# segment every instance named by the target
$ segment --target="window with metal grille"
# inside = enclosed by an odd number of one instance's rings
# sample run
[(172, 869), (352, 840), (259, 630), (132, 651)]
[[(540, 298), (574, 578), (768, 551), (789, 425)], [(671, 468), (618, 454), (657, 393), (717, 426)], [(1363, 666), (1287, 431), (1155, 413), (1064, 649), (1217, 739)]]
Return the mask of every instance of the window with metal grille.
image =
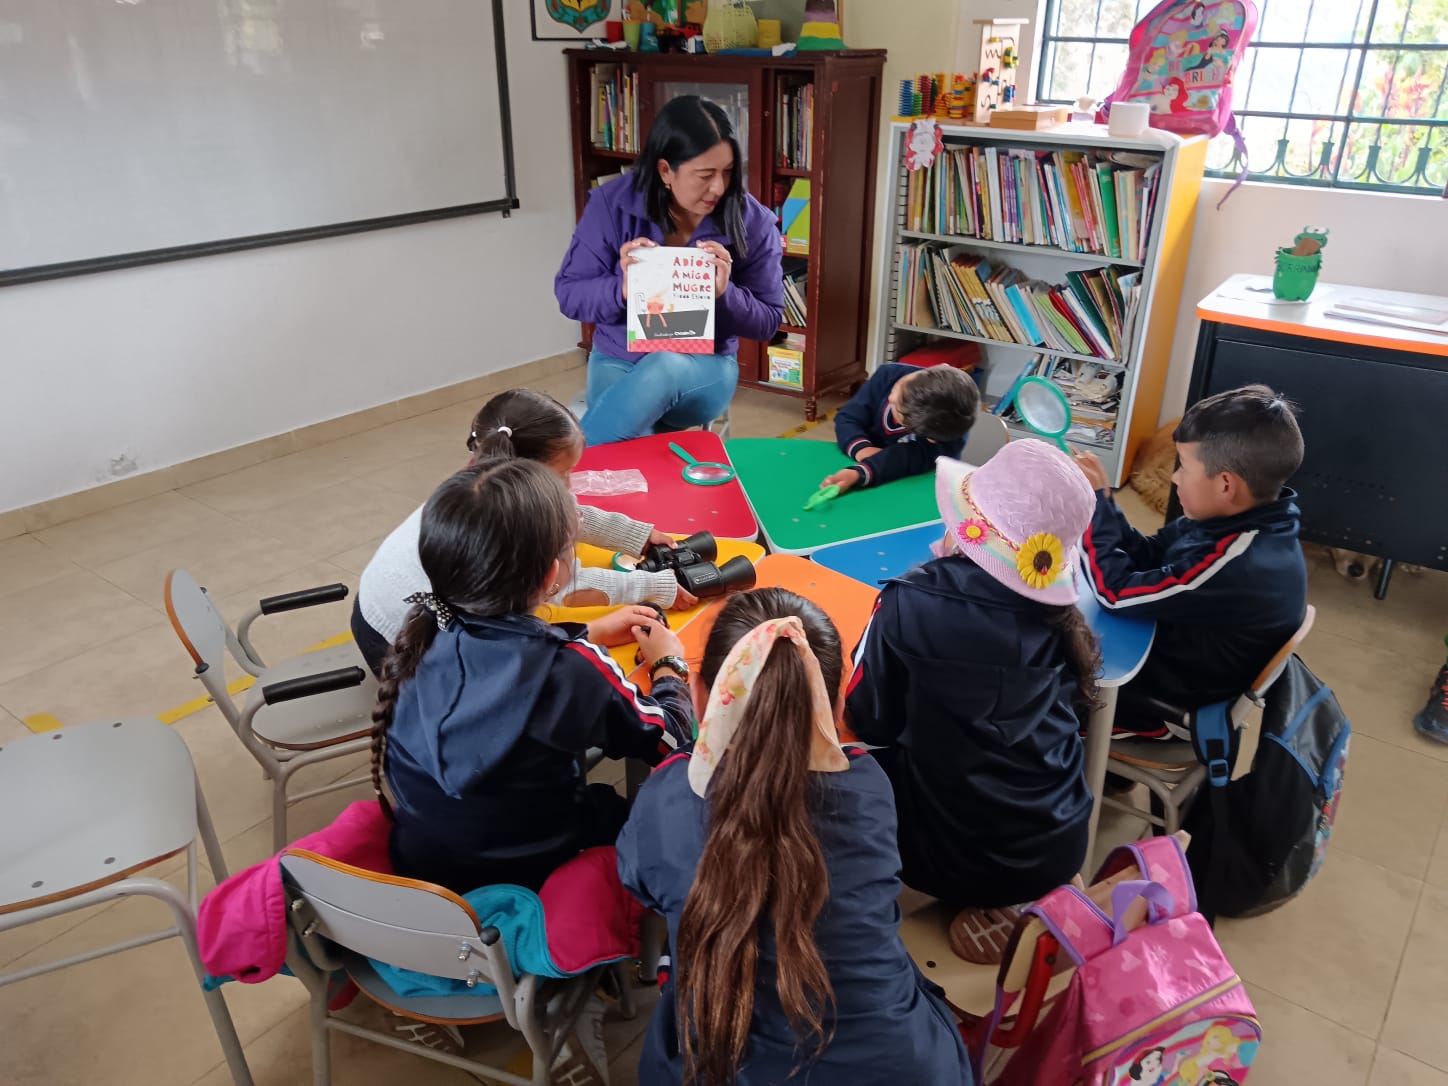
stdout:
[[(1448, 0), (1256, 0), (1261, 19), (1254, 39), (1233, 77), (1233, 105), (1248, 152), (1249, 178), (1299, 184), (1438, 195), (1448, 186), (1448, 79)], [(1046, 0), (1036, 97), (1043, 102), (1073, 103), (1084, 94), (1099, 100), (1114, 90), (1127, 61), (1127, 39), (1132, 26), (1155, 6), (1157, 0)], [(1242, 166), (1229, 137), (1217, 136), (1209, 150), (1208, 173), (1236, 177)]]

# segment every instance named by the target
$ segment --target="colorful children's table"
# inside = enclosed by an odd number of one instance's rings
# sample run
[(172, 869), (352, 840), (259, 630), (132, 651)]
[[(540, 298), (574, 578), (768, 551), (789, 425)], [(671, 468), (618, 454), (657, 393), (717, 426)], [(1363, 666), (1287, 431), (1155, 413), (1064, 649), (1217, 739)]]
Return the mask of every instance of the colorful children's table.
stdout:
[(796, 439), (737, 439), (724, 443), (771, 552), (806, 556), (819, 548), (926, 523), (939, 517), (934, 497), (934, 474), (930, 473), (896, 481), (880, 487), (853, 490), (808, 513), (801, 507), (819, 488), (822, 479), (852, 462), (831, 443)]
[[(1148, 620), (1106, 610), (1100, 606), (1082, 570), (1077, 567), (1078, 607), (1099, 640), (1104, 666), (1098, 681), (1099, 697), (1088, 723), (1086, 778), (1094, 797), (1100, 797), (1104, 785), (1118, 689), (1136, 675), (1146, 660), (1154, 638), (1155, 624)], [(931, 557), (929, 546), (943, 536), (943, 521), (927, 525), (821, 549), (812, 556), (816, 563), (870, 585), (900, 575)], [(1087, 867), (1091, 865), (1100, 810), (1099, 800), (1094, 806), (1090, 824)]]
[(683, 535), (706, 529), (721, 539), (755, 540), (759, 529), (738, 479), (716, 486), (700, 486), (682, 479), (683, 461), (667, 447), (676, 442), (700, 462), (725, 462), (727, 458), (723, 441), (713, 432), (692, 430), (646, 437), (587, 448), (574, 472), (639, 470), (647, 482), (648, 491), (612, 496), (578, 495), (578, 502), (654, 524), (662, 530)]

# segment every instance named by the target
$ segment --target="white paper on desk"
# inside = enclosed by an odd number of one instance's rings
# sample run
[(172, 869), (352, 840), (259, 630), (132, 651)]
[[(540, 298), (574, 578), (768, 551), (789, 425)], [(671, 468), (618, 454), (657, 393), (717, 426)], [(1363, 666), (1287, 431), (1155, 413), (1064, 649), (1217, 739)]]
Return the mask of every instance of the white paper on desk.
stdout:
[(1439, 324), (1430, 324), (1352, 311), (1340, 306), (1335, 306), (1324, 311), (1326, 317), (1403, 330), (1433, 335), (1448, 336), (1448, 329)]
[[(1448, 309), (1441, 309), (1380, 301), (1368, 298), (1353, 297), (1336, 303), (1336, 308), (1347, 312), (1362, 314), (1375, 318), (1406, 322), (1403, 326), (1425, 330), (1448, 324)], [(1448, 304), (1448, 299), (1439, 299), (1443, 304)]]

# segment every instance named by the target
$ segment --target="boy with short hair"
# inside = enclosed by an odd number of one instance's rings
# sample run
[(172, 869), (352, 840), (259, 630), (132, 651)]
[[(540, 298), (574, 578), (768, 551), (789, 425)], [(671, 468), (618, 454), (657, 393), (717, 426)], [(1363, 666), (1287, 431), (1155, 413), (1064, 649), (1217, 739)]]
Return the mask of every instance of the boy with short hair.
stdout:
[(1098, 494), (1096, 514), (1083, 539), (1082, 553), (1093, 591), (1103, 607), (1156, 620), (1155, 640), (1143, 669), (1119, 694), (1115, 737), (1164, 739), (1189, 737), (1178, 723), (1186, 711), (1239, 696), (1300, 624), (1306, 607), (1306, 569), (1298, 539), (1300, 516), (1295, 493), (1284, 485), (1302, 464), (1303, 441), (1291, 403), (1264, 385), (1253, 385), (1213, 395), (1191, 406), (1174, 433), (1179, 461), (1173, 479), (1184, 515), (1149, 538), (1133, 529), (1112, 499), (1100, 461), (1091, 453), (1077, 453), (1077, 461)]
[(947, 365), (923, 368), (897, 363), (882, 364), (860, 390), (839, 410), (835, 422), (837, 445), (856, 463), (826, 477), (821, 486), (837, 485), (843, 493), (857, 486), (875, 486), (907, 476), (932, 472), (937, 456), (958, 457), (979, 408), (979, 391), (974, 381), (967, 373)]

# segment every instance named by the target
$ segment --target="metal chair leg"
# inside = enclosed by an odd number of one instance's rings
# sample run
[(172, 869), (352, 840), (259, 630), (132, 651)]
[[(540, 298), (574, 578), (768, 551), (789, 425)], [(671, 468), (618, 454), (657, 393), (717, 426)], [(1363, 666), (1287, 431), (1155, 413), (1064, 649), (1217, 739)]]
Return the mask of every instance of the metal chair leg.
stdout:
[(309, 1000), (313, 1079), (314, 1086), (330, 1086), (330, 1038), (327, 1026), (327, 1002), (326, 987), (324, 983), (319, 989), (311, 991)]
[(229, 872), (211, 816), (198, 778), (196, 785), (197, 817), (198, 832), (205, 850), (208, 864), (218, 885), (228, 877)]

